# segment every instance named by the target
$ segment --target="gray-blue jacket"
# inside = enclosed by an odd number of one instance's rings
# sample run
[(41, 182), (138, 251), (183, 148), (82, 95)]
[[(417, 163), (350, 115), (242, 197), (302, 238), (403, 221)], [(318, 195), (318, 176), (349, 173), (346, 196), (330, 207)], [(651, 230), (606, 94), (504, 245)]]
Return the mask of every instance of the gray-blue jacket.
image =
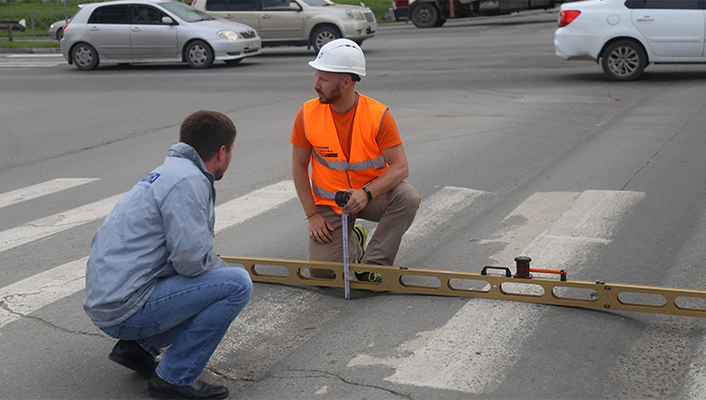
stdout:
[(146, 176), (121, 198), (98, 230), (92, 242), (92, 250), (87, 264), (84, 309), (97, 327), (107, 327), (115, 325), (130, 317), (144, 305), (159, 280), (176, 275), (197, 276), (209, 270), (227, 266), (215, 253), (212, 244), (215, 220), (214, 208), (215, 200), (214, 176), (208, 171), (195, 149), (184, 143), (177, 143), (171, 147), (164, 163)]

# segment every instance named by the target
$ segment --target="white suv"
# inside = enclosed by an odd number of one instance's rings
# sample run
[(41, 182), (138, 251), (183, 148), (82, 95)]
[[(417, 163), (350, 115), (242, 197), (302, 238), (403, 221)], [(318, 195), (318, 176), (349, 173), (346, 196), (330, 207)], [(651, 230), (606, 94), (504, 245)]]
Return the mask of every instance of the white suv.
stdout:
[(217, 18), (242, 23), (255, 29), (261, 38), (263, 46), (273, 46), (288, 45), (313, 47), (316, 52), (327, 42), (340, 38), (348, 38), (360, 44), (366, 39), (373, 37), (377, 30), (377, 23), (374, 14), (369, 7), (335, 4), (328, 0), (194, 0), (191, 6)]
[(555, 33), (554, 43), (557, 56), (568, 60), (577, 59), (586, 59), (600, 62), (603, 70), (611, 80), (624, 81), (637, 79), (649, 63), (706, 63), (706, 57), (704, 52), (705, 34), (705, 19), (704, 2), (700, 0), (590, 0), (562, 4), (559, 16), (559, 26)]

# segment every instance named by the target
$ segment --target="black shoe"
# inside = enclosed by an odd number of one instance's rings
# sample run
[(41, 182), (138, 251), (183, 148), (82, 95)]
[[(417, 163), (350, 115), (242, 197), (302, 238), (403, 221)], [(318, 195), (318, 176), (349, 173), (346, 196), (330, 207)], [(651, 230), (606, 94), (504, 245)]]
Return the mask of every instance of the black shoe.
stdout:
[(109, 359), (128, 368), (145, 375), (148, 377), (152, 375), (155, 369), (157, 364), (154, 358), (149, 352), (145, 350), (135, 341), (119, 340), (109, 355)]
[(169, 383), (160, 378), (157, 374), (153, 374), (149, 381), (148, 388), (148, 392), (151, 397), (159, 399), (198, 399), (202, 400), (219, 399), (224, 399), (228, 397), (229, 391), (225, 386), (208, 384), (200, 380), (189, 386), (178, 386)]

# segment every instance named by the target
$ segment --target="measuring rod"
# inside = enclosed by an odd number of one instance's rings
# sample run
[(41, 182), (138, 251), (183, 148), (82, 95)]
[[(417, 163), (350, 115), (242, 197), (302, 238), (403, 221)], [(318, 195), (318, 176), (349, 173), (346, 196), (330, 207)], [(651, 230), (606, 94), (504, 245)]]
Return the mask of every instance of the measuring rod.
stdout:
[[(342, 238), (343, 260), (344, 295), (344, 299), (350, 299), (350, 283), (349, 258), (348, 226), (349, 218), (349, 214), (345, 212), (341, 212), (342, 220)], [(338, 191), (335, 196), (335, 201), (338, 206), (343, 207), (345, 206), (350, 198), (350, 193), (343, 191)]]
[[(363, 282), (355, 281), (345, 282), (343, 263), (266, 258), (229, 256), (220, 255), (228, 264), (238, 264), (248, 271), (253, 281), (258, 282), (345, 288), (347, 282), (352, 289), (363, 289), (378, 292), (390, 292), (503, 300), (586, 308), (642, 312), (697, 317), (706, 317), (706, 291), (594, 281), (569, 280), (565, 270), (556, 271), (530, 268), (530, 257), (516, 257), (516, 274), (512, 275), (510, 268), (490, 266), (484, 267), (481, 273), (360, 264), (356, 264), (355, 269), (362, 272), (379, 272), (382, 276), (382, 282)], [(333, 279), (308, 277), (307, 268), (327, 269), (336, 273)], [(558, 274), (560, 279), (534, 276), (531, 272)]]

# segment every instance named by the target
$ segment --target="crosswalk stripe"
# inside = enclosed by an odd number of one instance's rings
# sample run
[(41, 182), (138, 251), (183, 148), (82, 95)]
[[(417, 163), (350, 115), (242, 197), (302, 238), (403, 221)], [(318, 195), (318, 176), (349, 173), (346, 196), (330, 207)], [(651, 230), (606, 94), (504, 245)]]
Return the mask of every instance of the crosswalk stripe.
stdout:
[(39, 219), (23, 225), (0, 232), (0, 252), (5, 251), (52, 235), (96, 220), (106, 216), (114, 206), (117, 201), (123, 194), (119, 194), (108, 198), (61, 213)]
[[(443, 223), (447, 222), (453, 217), (455, 212), (463, 209), (469, 206), (480, 197), (492, 193), (468, 188), (446, 186), (428, 198), (422, 201), (413, 223), (403, 237), (403, 240), (400, 247), (400, 252), (416, 246), (417, 240), (422, 239)], [(369, 230), (369, 238), (374, 234), (376, 227), (371, 227)]]
[(491, 194), (488, 192), (466, 188), (446, 186), (422, 202), (413, 223), (405, 235), (404, 240), (410, 242), (426, 236), (443, 223), (453, 218), (455, 211), (462, 210), (470, 205), (481, 196)]
[(7, 324), (61, 299), (69, 296), (85, 288), (85, 270), (88, 257), (80, 259), (32, 276), (8, 286), (0, 288), (0, 298), (5, 306), (0, 309), (0, 328)]
[[(322, 296), (320, 292), (314, 291), (295, 291), (285, 300), (277, 298), (266, 298), (248, 305), (245, 311), (232, 323), (230, 332), (238, 332), (236, 336), (226, 335), (213, 356), (212, 360), (223, 360), (238, 346), (252, 347), (261, 344), (261, 338), (265, 335), (281, 332), (317, 301)], [(490, 193), (471, 189), (452, 187), (446, 187), (423, 201), (413, 224), (408, 231), (402, 244), (402, 248), (410, 248), (416, 240), (431, 232), (454, 217), (454, 212), (469, 206), (472, 202), (481, 196)], [(273, 310), (284, 310), (288, 312), (278, 312), (273, 316)], [(304, 236), (306, 231), (301, 231)]]
[(15, 63), (4, 64), (0, 64), (0, 68), (18, 68), (41, 67), (52, 67), (57, 66), (62, 64), (64, 63), (56, 63), (52, 62), (42, 63), (31, 63), (13, 62)]
[[(85, 267), (88, 257), (67, 263), (0, 289), (0, 298), (3, 302), (3, 306), (0, 310), (0, 329), (5, 325), (45, 306), (69, 296), (85, 288)], [(296, 197), (296, 192), (292, 181), (283, 181), (249, 193), (216, 207), (216, 216), (223, 214), (225, 220), (216, 224), (216, 233), (229, 228), (274, 208)], [(116, 201), (115, 196), (102, 201), (107, 203)]]
[(56, 53), (52, 54), (9, 54), (5, 57), (10, 58), (31, 58), (29, 59), (38, 58), (61, 58), (64, 56), (60, 53)]
[(286, 180), (268, 186), (252, 192), (215, 208), (217, 217), (215, 230), (219, 231), (241, 223), (248, 219), (252, 218), (272, 209), (296, 197), (296, 191), (292, 180)]
[(6, 207), (15, 204), (44, 196), (85, 184), (99, 180), (99, 178), (59, 178), (4, 193), (0, 193), (0, 208)]
[[(522, 341), (531, 335), (547, 308), (522, 303), (506, 302), (493, 303), (469, 301), (442, 327), (432, 332), (422, 332), (419, 336), (431, 338), (400, 364), (393, 375), (384, 379), (391, 382), (471, 393), (487, 393), (495, 389), (506, 377), (506, 373), (519, 356)], [(613, 229), (628, 208), (632, 207), (645, 194), (637, 192), (617, 191), (586, 191), (544, 232), (529, 243), (521, 254), (528, 255), (533, 258), (533, 265), (554, 269), (566, 268), (570, 264), (569, 273), (577, 272), (583, 260), (596, 248), (597, 244), (610, 242)]]

